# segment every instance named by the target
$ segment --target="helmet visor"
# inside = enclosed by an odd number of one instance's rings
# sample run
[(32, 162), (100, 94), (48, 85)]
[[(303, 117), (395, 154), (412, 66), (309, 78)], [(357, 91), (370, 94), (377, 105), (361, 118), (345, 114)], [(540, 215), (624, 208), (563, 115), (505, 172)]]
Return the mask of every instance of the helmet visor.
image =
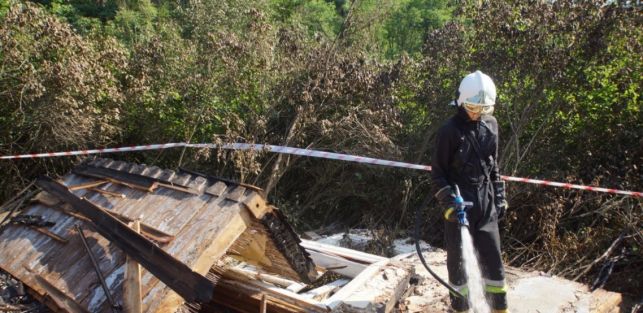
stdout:
[(489, 106), (480, 105), (478, 104), (464, 103), (464, 109), (468, 111), (475, 114), (489, 115), (493, 114), (494, 110), (494, 106), (493, 105)]

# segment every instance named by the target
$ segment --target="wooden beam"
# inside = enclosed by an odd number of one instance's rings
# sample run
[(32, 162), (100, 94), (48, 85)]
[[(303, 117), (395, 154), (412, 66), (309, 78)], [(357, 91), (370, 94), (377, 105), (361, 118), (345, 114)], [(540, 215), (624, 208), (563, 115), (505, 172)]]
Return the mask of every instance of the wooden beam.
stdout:
[(385, 260), (372, 264), (363, 271), (349, 283), (332, 296), (322, 302), (324, 304), (333, 309), (337, 307), (343, 303), (343, 300), (357, 290), (363, 287), (366, 282), (367, 282), (380, 271), (383, 267), (389, 263), (390, 259), (385, 259)]
[(215, 284), (193, 271), (186, 265), (175, 258), (106, 212), (88, 201), (77, 197), (64, 186), (47, 177), (37, 179), (38, 186), (58, 198), (70, 204), (73, 208), (92, 220), (94, 228), (103, 236), (137, 261), (151, 273), (189, 302), (209, 302), (212, 298)]
[(64, 244), (68, 243), (69, 240), (60, 236), (48, 230), (47, 228), (43, 227), (39, 227), (30, 225), (29, 227), (51, 238), (60, 243)]
[[(142, 308), (141, 299), (142, 295), (141, 280), (141, 274), (140, 265), (135, 260), (128, 256), (127, 256), (123, 296), (124, 311), (127, 313), (142, 313)], [(128, 224), (135, 232), (140, 233), (140, 222), (137, 220)]]
[(95, 192), (111, 196), (119, 198), (124, 198), (126, 197), (125, 194), (113, 192), (106, 190), (101, 189), (93, 187), (91, 188), (87, 188), (90, 190), (94, 192)]
[(379, 262), (384, 260), (388, 260), (387, 258), (350, 249), (334, 246), (313, 241), (306, 240), (302, 240), (300, 245), (304, 248), (309, 251), (317, 251), (325, 254), (338, 256), (355, 262), (366, 264), (371, 264)]
[(248, 208), (255, 218), (262, 219), (264, 215), (272, 211), (272, 208), (266, 204), (265, 198), (257, 192), (254, 192), (249, 196), (241, 201)]
[(162, 187), (169, 189), (183, 192), (195, 195), (200, 195), (203, 193), (201, 193), (197, 190), (190, 188), (183, 187), (179, 185), (175, 185), (164, 183), (156, 183), (157, 186)]
[(106, 180), (97, 180), (99, 181), (94, 181), (80, 184), (71, 186), (68, 186), (68, 189), (72, 191), (90, 188), (96, 187), (105, 184), (109, 182)]

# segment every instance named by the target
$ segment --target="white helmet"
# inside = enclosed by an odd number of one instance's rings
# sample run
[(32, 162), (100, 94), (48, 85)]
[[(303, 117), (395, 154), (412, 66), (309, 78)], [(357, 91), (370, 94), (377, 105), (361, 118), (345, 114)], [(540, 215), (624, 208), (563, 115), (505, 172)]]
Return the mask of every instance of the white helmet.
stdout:
[(465, 109), (474, 113), (488, 114), (492, 115), (496, 99), (496, 86), (490, 77), (478, 70), (464, 77), (461, 82), (458, 89), (457, 106), (463, 106)]

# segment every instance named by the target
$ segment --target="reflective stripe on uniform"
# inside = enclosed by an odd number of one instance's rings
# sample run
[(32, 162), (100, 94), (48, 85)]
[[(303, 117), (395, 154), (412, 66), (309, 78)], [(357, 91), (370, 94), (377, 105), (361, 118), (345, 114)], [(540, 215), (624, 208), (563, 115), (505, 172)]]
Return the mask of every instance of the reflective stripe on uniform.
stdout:
[[(451, 286), (461, 294), (464, 296), (467, 296), (469, 292), (469, 289), (467, 284), (466, 283), (462, 285), (456, 285), (452, 283), (450, 283)], [(457, 295), (450, 291), (451, 294), (457, 296)]]
[(507, 290), (506, 286), (500, 287), (495, 286), (491, 286), (487, 285), (486, 287), (485, 285), (485, 291), (489, 293), (496, 294), (504, 294), (508, 291)]
[(485, 291), (489, 293), (501, 294), (507, 292), (507, 287), (504, 280), (493, 280), (485, 279)]
[(445, 220), (449, 220), (450, 215), (451, 215), (454, 210), (455, 209), (451, 207), (449, 208), (445, 211), (444, 216)]

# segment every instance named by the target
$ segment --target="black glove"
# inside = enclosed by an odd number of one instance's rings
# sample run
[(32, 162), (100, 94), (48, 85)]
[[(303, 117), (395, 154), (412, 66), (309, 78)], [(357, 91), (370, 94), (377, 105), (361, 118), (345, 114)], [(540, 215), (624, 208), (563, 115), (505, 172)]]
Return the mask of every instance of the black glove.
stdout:
[(455, 209), (455, 193), (452, 188), (452, 187), (447, 185), (436, 192), (434, 196), (437, 200), (443, 209), (443, 215), (445, 219), (452, 222), (456, 222), (457, 218), (455, 214), (453, 214)]
[(503, 219), (507, 209), (508, 209), (508, 202), (506, 201), (505, 182), (503, 181), (493, 181), (494, 191), (494, 202), (498, 216), (498, 220)]

